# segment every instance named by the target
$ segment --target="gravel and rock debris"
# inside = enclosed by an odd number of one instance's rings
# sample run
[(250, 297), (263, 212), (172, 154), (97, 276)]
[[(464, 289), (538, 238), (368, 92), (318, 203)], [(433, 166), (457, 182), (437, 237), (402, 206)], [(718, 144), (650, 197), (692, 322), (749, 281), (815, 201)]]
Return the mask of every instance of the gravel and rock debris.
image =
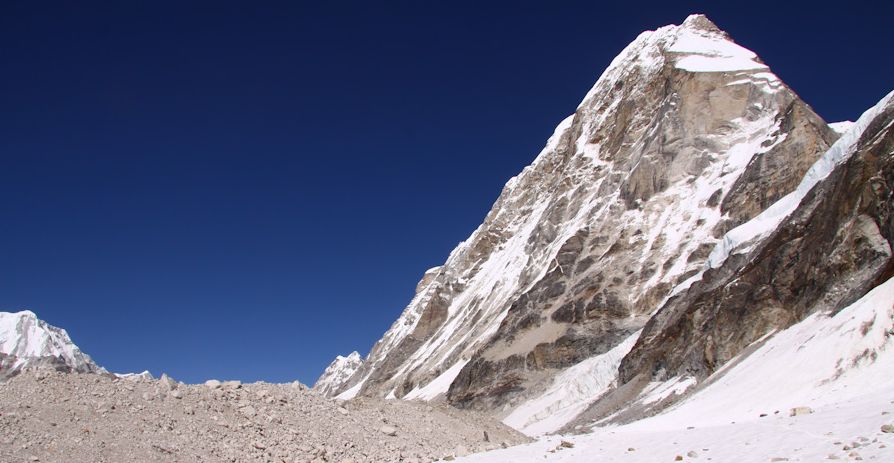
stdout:
[(528, 438), (485, 415), (436, 404), (358, 398), (344, 403), (327, 399), (299, 383), (275, 384), (210, 381), (199, 385), (184, 385), (165, 375), (157, 380), (129, 380), (94, 374), (72, 374), (28, 370), (0, 385), (0, 461), (7, 463), (39, 461), (64, 463), (137, 462), (262, 462), (297, 463), (428, 462), (528, 442)]

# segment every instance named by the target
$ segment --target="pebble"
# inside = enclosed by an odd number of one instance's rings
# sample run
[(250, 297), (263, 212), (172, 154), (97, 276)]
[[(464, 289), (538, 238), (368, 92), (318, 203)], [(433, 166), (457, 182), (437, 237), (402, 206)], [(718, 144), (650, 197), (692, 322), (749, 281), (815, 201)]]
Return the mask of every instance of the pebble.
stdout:
[(814, 410), (812, 408), (804, 406), (799, 406), (801, 407), (795, 407), (790, 410), (790, 414), (789, 414), (791, 417), (805, 415), (814, 413)]

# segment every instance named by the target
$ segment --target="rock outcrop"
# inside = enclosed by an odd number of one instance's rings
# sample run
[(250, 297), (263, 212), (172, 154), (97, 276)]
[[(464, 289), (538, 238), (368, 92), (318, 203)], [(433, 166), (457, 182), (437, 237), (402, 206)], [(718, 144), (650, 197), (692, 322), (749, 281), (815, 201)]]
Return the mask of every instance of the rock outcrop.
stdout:
[(619, 366), (621, 383), (635, 382), (641, 376), (651, 381), (666, 381), (676, 377), (706, 378), (765, 335), (788, 327), (815, 312), (835, 313), (894, 275), (892, 248), (894, 244), (894, 96), (893, 92), (865, 115), (823, 158), (829, 160), (827, 167), (818, 163), (815, 175), (825, 177), (804, 192), (793, 211), (777, 226), (766, 230), (754, 242), (740, 244), (748, 253), (734, 248), (720, 266), (709, 269), (687, 289), (669, 300), (648, 323), (637, 343)]

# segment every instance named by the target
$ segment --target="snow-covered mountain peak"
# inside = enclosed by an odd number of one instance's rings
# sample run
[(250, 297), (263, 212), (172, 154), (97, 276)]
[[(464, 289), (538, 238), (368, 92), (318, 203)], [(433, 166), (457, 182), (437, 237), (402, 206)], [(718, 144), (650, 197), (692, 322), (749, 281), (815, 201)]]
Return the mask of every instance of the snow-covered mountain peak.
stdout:
[(709, 19), (705, 14), (696, 13), (690, 15), (684, 20), (680, 26), (681, 28), (711, 32), (722, 33), (718, 26)]
[(352, 353), (345, 357), (340, 355), (336, 357), (336, 361), (343, 364), (347, 364), (358, 363), (363, 360), (360, 355), (357, 351), (353, 351)]
[(347, 356), (337, 356), (335, 360), (331, 363), (313, 386), (314, 389), (325, 395), (329, 395), (340, 385), (353, 375), (363, 364), (363, 360), (360, 354), (356, 350)]
[(654, 31), (644, 32), (617, 57), (608, 68), (605, 74), (611, 74), (614, 69), (619, 68), (621, 73), (627, 72), (633, 67), (656, 71), (668, 63), (678, 68), (692, 72), (734, 72), (769, 69), (761, 61), (754, 52), (735, 43), (730, 36), (718, 28), (705, 15), (692, 15), (681, 25), (664, 26)]
[[(548, 389), (558, 373), (577, 365), (572, 372), (613, 371), (650, 316), (673, 287), (701, 270), (720, 235), (753, 217), (795, 187), (816, 158), (834, 142), (838, 135), (762, 64), (754, 53), (740, 46), (703, 16), (695, 15), (683, 23), (642, 33), (610, 63), (571, 116), (563, 119), (534, 161), (508, 182), (481, 225), (451, 253), (444, 265), (423, 275), (414, 298), (352, 377), (330, 388), (330, 395), (348, 398), (356, 394), (429, 399), (446, 396), (452, 404), (492, 409), (520, 404), (527, 390)], [(579, 389), (594, 390), (612, 383), (610, 377), (581, 382)], [(328, 385), (334, 376), (323, 373)]]
[(117, 378), (130, 381), (146, 381), (155, 379), (153, 375), (147, 370), (142, 371), (144, 372), (138, 373), (122, 373), (124, 374), (114, 373)]
[(29, 310), (24, 310), (16, 313), (0, 312), (0, 378), (10, 376), (24, 368), (49, 364), (56, 368), (82, 372), (100, 372), (105, 371), (96, 364), (74, 344), (68, 334), (64, 329), (53, 326), (38, 318), (35, 313)]

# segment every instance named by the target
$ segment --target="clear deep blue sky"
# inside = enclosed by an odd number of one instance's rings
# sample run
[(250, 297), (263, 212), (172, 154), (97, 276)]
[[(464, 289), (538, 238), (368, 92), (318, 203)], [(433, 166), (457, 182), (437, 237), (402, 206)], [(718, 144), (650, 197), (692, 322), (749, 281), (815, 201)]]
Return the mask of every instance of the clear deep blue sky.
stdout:
[(0, 5), (0, 263), (0, 310), (31, 309), (48, 322), (67, 329), (77, 344), (110, 370), (166, 372), (189, 383), (209, 378), (312, 382), (334, 356), (356, 350), (364, 354), (402, 311), (424, 269), (438, 265), (482, 220), (506, 181), (534, 158), (558, 121), (570, 113), (612, 58), (641, 31), (680, 22), (691, 12), (702, 12), (757, 54), (827, 120), (853, 119), (894, 87), (890, 27), (892, 12), (885, 2), (864, 3), (718, 2), (471, 2), (467, 3), (289, 2), (4, 2)]

